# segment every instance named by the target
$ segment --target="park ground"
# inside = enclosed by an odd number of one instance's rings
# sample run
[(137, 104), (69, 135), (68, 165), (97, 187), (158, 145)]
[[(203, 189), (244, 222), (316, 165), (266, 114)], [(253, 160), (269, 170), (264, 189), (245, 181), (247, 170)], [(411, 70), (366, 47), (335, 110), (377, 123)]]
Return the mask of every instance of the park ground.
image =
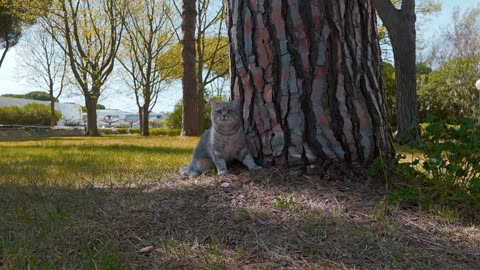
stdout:
[(455, 213), (424, 211), (409, 205), (395, 206), (388, 203), (385, 185), (381, 180), (370, 179), (366, 182), (342, 182), (328, 181), (317, 176), (292, 177), (280, 170), (272, 169), (253, 174), (237, 169), (227, 177), (205, 176), (195, 179), (184, 179), (176, 173), (178, 167), (188, 162), (198, 138), (164, 137), (142, 138), (138, 136), (107, 136), (99, 138), (75, 137), (0, 141), (0, 269), (317, 269), (480, 269), (480, 229), (477, 224), (462, 222)]

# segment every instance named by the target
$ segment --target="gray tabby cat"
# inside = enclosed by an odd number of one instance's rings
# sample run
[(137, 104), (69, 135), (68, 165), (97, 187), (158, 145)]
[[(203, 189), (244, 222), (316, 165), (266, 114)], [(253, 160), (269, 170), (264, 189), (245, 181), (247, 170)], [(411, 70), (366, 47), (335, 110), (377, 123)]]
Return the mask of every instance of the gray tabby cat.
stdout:
[(218, 175), (223, 175), (228, 174), (227, 163), (236, 160), (241, 161), (251, 171), (257, 171), (263, 169), (256, 164), (247, 146), (243, 128), (239, 101), (225, 102), (220, 102), (210, 99), (212, 107), (211, 115), (212, 125), (202, 136), (193, 154), (191, 165), (184, 165), (180, 170), (180, 174), (187, 175), (191, 178), (197, 176), (216, 167)]

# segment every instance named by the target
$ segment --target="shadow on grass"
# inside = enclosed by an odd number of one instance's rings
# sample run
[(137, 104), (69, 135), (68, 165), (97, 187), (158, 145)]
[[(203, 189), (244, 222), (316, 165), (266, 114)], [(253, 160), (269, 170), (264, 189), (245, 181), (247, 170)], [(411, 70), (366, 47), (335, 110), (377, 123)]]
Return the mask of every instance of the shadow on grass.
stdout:
[[(0, 185), (0, 240), (0, 269), (18, 269), (28, 265), (35, 269), (67, 268), (102, 269), (258, 269), (353, 268), (370, 269), (375, 268), (412, 269), (445, 268), (472, 269), (479, 265), (474, 256), (480, 254), (479, 246), (450, 242), (447, 234), (434, 233), (403, 224), (397, 219), (378, 221), (370, 216), (374, 199), (365, 200), (363, 192), (342, 192), (317, 179), (292, 184), (270, 179), (240, 176), (231, 178), (231, 187), (221, 187), (217, 179), (210, 177), (189, 181), (173, 180), (140, 189), (113, 188), (109, 189), (65, 189), (34, 186), (24, 187), (13, 184)], [(276, 201), (289, 196), (293, 198), (284, 208)]]

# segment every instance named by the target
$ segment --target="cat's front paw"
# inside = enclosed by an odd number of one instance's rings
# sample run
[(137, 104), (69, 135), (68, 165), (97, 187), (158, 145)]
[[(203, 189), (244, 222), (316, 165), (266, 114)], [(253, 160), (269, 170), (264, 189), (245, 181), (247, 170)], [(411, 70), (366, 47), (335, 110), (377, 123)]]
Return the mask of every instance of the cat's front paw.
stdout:
[(189, 171), (188, 176), (191, 180), (191, 178), (196, 178), (200, 176), (200, 174), (196, 172), (190, 172)]
[(249, 171), (253, 172), (257, 172), (263, 170), (263, 167), (256, 165), (258, 166), (251, 167), (250, 166)]

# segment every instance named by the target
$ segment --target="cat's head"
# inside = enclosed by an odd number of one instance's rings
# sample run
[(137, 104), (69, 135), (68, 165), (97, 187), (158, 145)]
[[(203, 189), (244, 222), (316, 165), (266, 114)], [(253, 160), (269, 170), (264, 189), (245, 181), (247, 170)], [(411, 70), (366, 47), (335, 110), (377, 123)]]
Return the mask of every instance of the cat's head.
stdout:
[(229, 128), (229, 127), (233, 128), (237, 128), (240, 126), (242, 118), (240, 108), (240, 101), (236, 100), (229, 102), (218, 102), (213, 99), (208, 100), (210, 101), (212, 107), (211, 116), (212, 124), (218, 127)]

